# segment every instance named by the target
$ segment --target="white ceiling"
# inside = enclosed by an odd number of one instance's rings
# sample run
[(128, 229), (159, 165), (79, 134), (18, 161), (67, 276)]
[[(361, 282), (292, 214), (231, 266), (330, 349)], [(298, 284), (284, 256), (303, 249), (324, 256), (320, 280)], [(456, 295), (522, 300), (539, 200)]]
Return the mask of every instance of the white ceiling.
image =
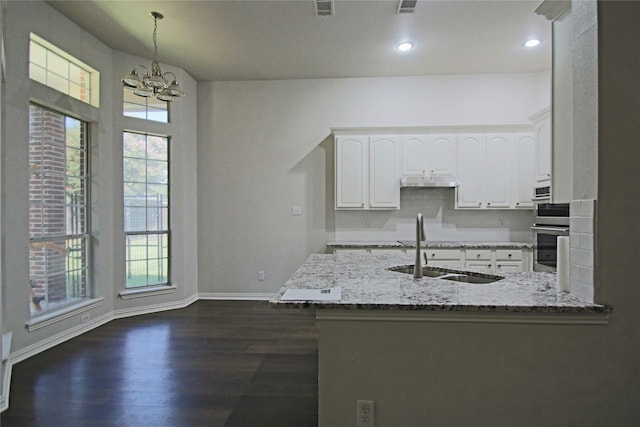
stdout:
[[(396, 14), (398, 0), (335, 0), (335, 16), (324, 17), (314, 16), (313, 0), (174, 0), (131, 0), (125, 1), (105, 0), (65, 1), (51, 0), (47, 2), (112, 48), (147, 58), (152, 58), (153, 21), (148, 15), (151, 10), (161, 12), (166, 17), (158, 23), (158, 55), (160, 62), (180, 66), (198, 80), (243, 80), (425, 75), (436, 74), (538, 72), (551, 68), (551, 27), (549, 21), (533, 12), (542, 0), (487, 1), (483, 0), (420, 0), (413, 14)], [(393, 46), (405, 39), (413, 41), (416, 46), (412, 52), (401, 54)], [(537, 49), (526, 49), (521, 45), (527, 38), (536, 35), (543, 42)]]

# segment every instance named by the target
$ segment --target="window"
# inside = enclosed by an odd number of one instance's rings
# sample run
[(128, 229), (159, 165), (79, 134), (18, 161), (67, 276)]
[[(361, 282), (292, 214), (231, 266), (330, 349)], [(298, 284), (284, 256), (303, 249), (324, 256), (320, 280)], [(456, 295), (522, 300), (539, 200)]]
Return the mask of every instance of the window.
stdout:
[(155, 97), (149, 97), (147, 98), (135, 95), (132, 88), (124, 87), (123, 90), (123, 115), (125, 116), (160, 122), (169, 123), (168, 108), (168, 102), (159, 100)]
[(169, 268), (169, 138), (141, 133), (123, 132), (124, 215), (124, 224), (126, 240), (126, 288), (135, 288), (153, 285), (168, 284)]
[(79, 100), (97, 107), (99, 106), (99, 72), (91, 67), (31, 32), (30, 39), (29, 62), (29, 77), (34, 80)]
[(87, 124), (75, 118), (31, 104), (29, 118), (29, 260), (32, 314), (61, 306), (88, 297), (88, 187), (88, 145)]

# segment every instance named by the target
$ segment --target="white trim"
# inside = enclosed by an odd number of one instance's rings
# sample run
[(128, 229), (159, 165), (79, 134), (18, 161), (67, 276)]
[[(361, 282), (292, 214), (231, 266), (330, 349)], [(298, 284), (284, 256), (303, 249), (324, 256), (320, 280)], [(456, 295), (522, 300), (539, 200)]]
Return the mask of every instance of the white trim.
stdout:
[(384, 127), (330, 127), (331, 134), (336, 135), (395, 135), (420, 134), (472, 132), (528, 132), (533, 130), (533, 125), (530, 123), (523, 123), (519, 124), (506, 124), (486, 125), (449, 125), (427, 126)]
[(323, 321), (369, 321), (392, 322), (437, 322), (460, 323), (489, 323), (512, 324), (541, 324), (564, 325), (607, 325), (609, 320), (609, 313), (496, 313), (448, 312), (444, 313), (426, 312), (419, 314), (412, 312), (391, 312), (386, 310), (376, 311), (367, 311), (327, 310), (317, 309), (315, 319)]
[(263, 300), (267, 301), (271, 299), (274, 295), (274, 293), (234, 293), (215, 292), (211, 293), (199, 293), (198, 298), (204, 300)]
[(27, 321), (25, 325), (29, 332), (31, 332), (67, 319), (100, 306), (104, 303), (104, 298), (94, 298), (92, 299), (85, 300), (79, 303), (46, 313), (42, 315), (35, 317), (28, 321)]
[(139, 288), (131, 289), (126, 289), (119, 292), (120, 298), (124, 300), (135, 298), (147, 297), (171, 293), (175, 292), (177, 288), (176, 286), (168, 285), (163, 285), (161, 286), (147, 286)]
[(160, 312), (183, 308), (187, 307), (198, 300), (197, 294), (180, 301), (157, 304), (141, 307), (137, 307), (115, 310), (113, 312), (113, 318), (117, 319), (135, 316)]

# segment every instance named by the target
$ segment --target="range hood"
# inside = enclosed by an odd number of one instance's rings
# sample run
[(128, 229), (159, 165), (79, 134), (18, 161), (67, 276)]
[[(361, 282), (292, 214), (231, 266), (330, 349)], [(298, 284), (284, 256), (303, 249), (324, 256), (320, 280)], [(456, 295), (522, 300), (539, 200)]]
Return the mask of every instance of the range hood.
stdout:
[(425, 175), (423, 176), (404, 176), (400, 178), (400, 184), (401, 188), (454, 188), (459, 186), (458, 180), (453, 175), (431, 175), (429, 176)]

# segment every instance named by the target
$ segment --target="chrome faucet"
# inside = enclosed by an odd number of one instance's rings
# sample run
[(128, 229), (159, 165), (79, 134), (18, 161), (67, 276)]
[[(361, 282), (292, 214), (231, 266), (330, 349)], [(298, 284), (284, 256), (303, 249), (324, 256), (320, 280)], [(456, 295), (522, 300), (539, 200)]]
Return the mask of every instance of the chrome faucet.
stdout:
[[(418, 213), (416, 220), (416, 251), (415, 262), (414, 266), (413, 277), (417, 279), (423, 277), (421, 261), (421, 241), (427, 240), (426, 239), (424, 228), (423, 217), (421, 213)], [(426, 264), (426, 256), (425, 258), (425, 266)]]

